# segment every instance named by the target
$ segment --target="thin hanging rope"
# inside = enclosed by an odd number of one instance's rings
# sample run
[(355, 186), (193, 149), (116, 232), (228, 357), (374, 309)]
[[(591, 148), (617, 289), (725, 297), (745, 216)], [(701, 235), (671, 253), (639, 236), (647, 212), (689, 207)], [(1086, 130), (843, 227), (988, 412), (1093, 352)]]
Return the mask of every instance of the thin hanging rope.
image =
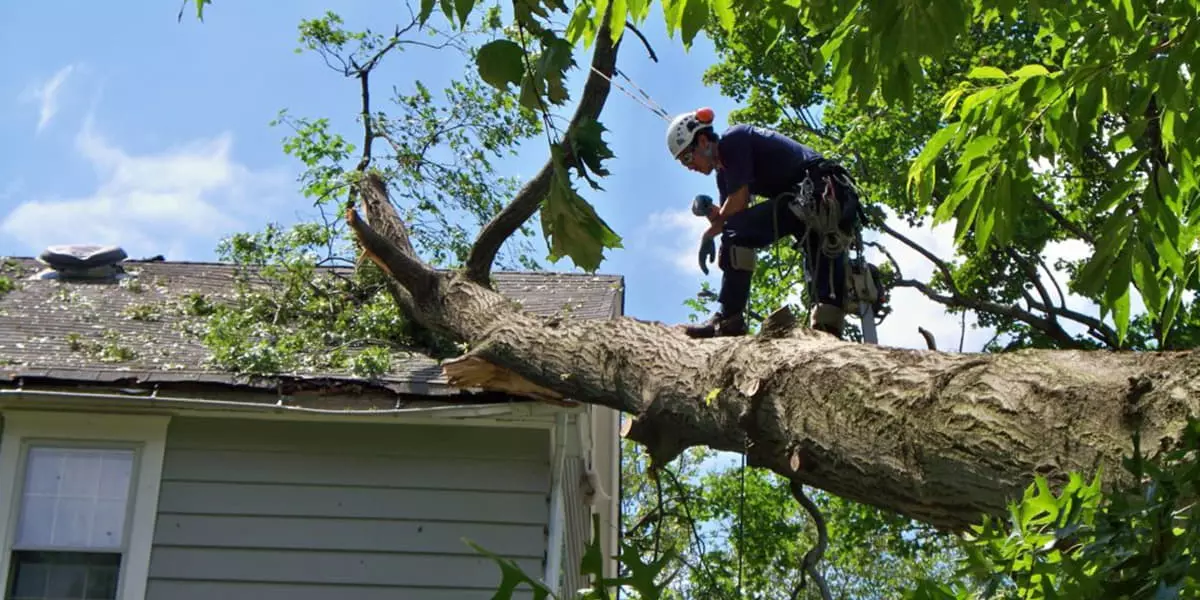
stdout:
[(745, 485), (746, 455), (743, 451), (740, 477), (741, 481), (741, 494), (739, 511), (738, 572), (738, 598), (745, 598), (743, 588), (743, 558), (745, 546), (744, 544), (746, 483)]
[(655, 102), (652, 98), (619, 70), (614, 69), (614, 72), (626, 80), (641, 93), (644, 99), (639, 97), (620, 84), (616, 82), (610, 77), (592, 66), (591, 70), (606, 80), (613, 86), (620, 90), (632, 99), (663, 119), (669, 122), (670, 118), (669, 113)]

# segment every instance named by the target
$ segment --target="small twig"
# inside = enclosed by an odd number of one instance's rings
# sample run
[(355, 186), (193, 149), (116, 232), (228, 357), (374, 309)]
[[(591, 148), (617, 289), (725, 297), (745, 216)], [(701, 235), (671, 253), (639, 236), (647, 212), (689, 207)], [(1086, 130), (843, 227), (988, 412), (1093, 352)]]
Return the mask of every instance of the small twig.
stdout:
[(1056, 291), (1059, 299), (1059, 306), (1065, 308), (1066, 306), (1065, 296), (1061, 287), (1046, 261), (1040, 256), (1038, 258), (1038, 262), (1045, 271)]
[(948, 264), (928, 250), (892, 228), (884, 222), (880, 222), (879, 225), (880, 230), (898, 240), (923, 256), (932, 263), (946, 278), (947, 285), (951, 286), (953, 295), (959, 296), (959, 293), (955, 285), (954, 279)]
[(659, 61), (651, 45), (645, 37), (637, 28), (633, 23), (627, 20), (625, 26), (625, 27), (633, 32), (642, 42), (648, 53), (650, 59), (655, 62)]
[(863, 243), (866, 246), (873, 247), (877, 249), (886, 256), (894, 268), (898, 279), (902, 279), (903, 277), (900, 265), (893, 255), (883, 245), (873, 241)]
[(812, 578), (817, 584), (823, 600), (831, 600), (831, 595), (823, 574), (816, 567), (823, 556), (828, 544), (828, 533), (826, 523), (818, 507), (808, 498), (803, 489), (803, 484), (798, 478), (791, 478), (790, 483), (790, 488), (793, 495), (800, 505), (808, 512), (817, 530), (818, 538), (817, 544), (806, 553), (802, 560), (801, 580), (791, 596), (792, 600), (796, 600), (801, 592), (807, 585), (805, 574)]
[[(1036, 288), (1043, 302), (1048, 306), (1054, 304), (1047, 289), (1041, 281), (1038, 273), (1037, 266), (1012, 248), (1007, 248), (1006, 252), (1024, 271), (1027, 277)], [(1055, 320), (1053, 315), (1051, 315), (1051, 321)]]
[(1047, 200), (1035, 196), (1034, 201), (1039, 203), (1042, 207), (1057, 223), (1080, 239), (1094, 246), (1096, 242), (1094, 237), (1079, 225), (1070, 220)]
[[(688, 523), (691, 534), (688, 538), (694, 538), (696, 547), (698, 551), (698, 556), (703, 557), (707, 555), (702, 538), (696, 526), (696, 522), (689, 509), (687, 501), (680, 501), (685, 513), (685, 518)], [(676, 487), (676, 491), (682, 500), (688, 498), (688, 494), (686, 494), (676, 475), (664, 466), (660, 468), (660, 471), (670, 476), (672, 484)], [(721, 589), (717, 584), (717, 577), (709, 570), (706, 560), (700, 559), (701, 570), (708, 578), (713, 590)]]

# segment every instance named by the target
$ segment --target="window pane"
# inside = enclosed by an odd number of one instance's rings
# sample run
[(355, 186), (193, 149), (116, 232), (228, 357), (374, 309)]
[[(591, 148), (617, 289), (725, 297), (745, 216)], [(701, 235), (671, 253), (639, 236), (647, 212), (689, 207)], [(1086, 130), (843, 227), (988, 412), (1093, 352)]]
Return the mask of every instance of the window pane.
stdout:
[(118, 575), (121, 557), (117, 554), (58, 552), (16, 551), (13, 555), (13, 581), (8, 592), (11, 600), (108, 600), (116, 597)]
[(32, 447), (28, 454), (21, 515), (17, 529), (17, 546), (30, 548), (117, 549), (122, 545), (134, 453), (129, 450)]

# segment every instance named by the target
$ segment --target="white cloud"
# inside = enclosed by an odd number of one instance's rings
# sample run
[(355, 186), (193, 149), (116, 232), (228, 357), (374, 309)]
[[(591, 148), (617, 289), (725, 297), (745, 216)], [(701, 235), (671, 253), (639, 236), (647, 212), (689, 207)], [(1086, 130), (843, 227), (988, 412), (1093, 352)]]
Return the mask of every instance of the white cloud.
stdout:
[[(1054, 273), (1054, 279), (1060, 285), (1067, 309), (1099, 319), (1101, 311), (1096, 303), (1068, 291), (1065, 286), (1069, 274), (1055, 266), (1057, 261), (1075, 262), (1089, 257), (1093, 251), (1085, 242), (1073, 239), (1048, 243), (1043, 257), (1046, 264)], [(1130, 311), (1131, 317), (1146, 313), (1146, 307), (1143, 298), (1137, 290), (1130, 286)], [(1073, 321), (1060, 319), (1065, 330), (1073, 334), (1086, 334), (1088, 328)], [(1041, 279), (1055, 303), (1059, 303), (1058, 289), (1054, 288), (1054, 284), (1043, 270)], [(1112, 319), (1111, 315), (1105, 318), (1105, 322), (1111, 326)]]
[[(667, 263), (686, 275), (703, 276), (699, 269), (698, 253), (701, 236), (710, 225), (706, 219), (694, 216), (689, 210), (655, 212), (649, 215), (645, 224), (641, 230), (642, 243), (650, 256)], [(709, 267), (710, 277), (714, 272), (719, 273), (715, 260)]]
[(143, 155), (132, 155), (95, 132), (89, 119), (76, 137), (75, 148), (94, 168), (99, 179), (96, 189), (86, 196), (73, 198), (36, 198), (17, 206), (0, 221), (0, 232), (24, 245), (35, 254), (48, 245), (71, 243), (118, 244), (132, 257), (164, 254), (171, 260), (211, 251), (219, 238), (235, 231), (259, 228), (286, 199), (291, 181), (285, 173), (274, 171), (254, 171), (232, 159), (233, 136), (227, 133)]
[(67, 65), (58, 71), (46, 81), (33, 83), (23, 91), (19, 99), (24, 102), (37, 102), (39, 106), (39, 118), (36, 131), (40, 132), (46, 127), (57, 112), (59, 103), (59, 95), (63, 85), (75, 69), (76, 65)]
[[(974, 312), (968, 312), (964, 325), (961, 314), (949, 314), (944, 306), (928, 298), (914, 288), (898, 288), (891, 291), (889, 303), (893, 311), (877, 329), (879, 344), (888, 346), (923, 349), (928, 345), (918, 329), (923, 328), (931, 332), (939, 350), (958, 351), (961, 337), (963, 352), (979, 351), (994, 335), (994, 328), (977, 328)], [(940, 259), (948, 259), (954, 255), (954, 223), (914, 227), (899, 219), (887, 207), (882, 207), (887, 215), (889, 225), (897, 232)], [(928, 282), (937, 267), (917, 251), (902, 242), (889, 238), (878, 240), (896, 260), (905, 278)], [(887, 264), (888, 260), (877, 248), (867, 247), (866, 260), (877, 265)]]

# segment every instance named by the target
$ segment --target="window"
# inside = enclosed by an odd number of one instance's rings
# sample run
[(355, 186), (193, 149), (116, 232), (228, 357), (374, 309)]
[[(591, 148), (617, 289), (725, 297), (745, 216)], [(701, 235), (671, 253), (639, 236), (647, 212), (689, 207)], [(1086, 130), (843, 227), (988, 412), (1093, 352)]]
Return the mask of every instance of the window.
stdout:
[(163, 453), (167, 417), (6, 411), (0, 441), (0, 502), (7, 512), (0, 524), (0, 538), (4, 543), (0, 564), (0, 580), (3, 600), (112, 600), (143, 597), (145, 589)]

